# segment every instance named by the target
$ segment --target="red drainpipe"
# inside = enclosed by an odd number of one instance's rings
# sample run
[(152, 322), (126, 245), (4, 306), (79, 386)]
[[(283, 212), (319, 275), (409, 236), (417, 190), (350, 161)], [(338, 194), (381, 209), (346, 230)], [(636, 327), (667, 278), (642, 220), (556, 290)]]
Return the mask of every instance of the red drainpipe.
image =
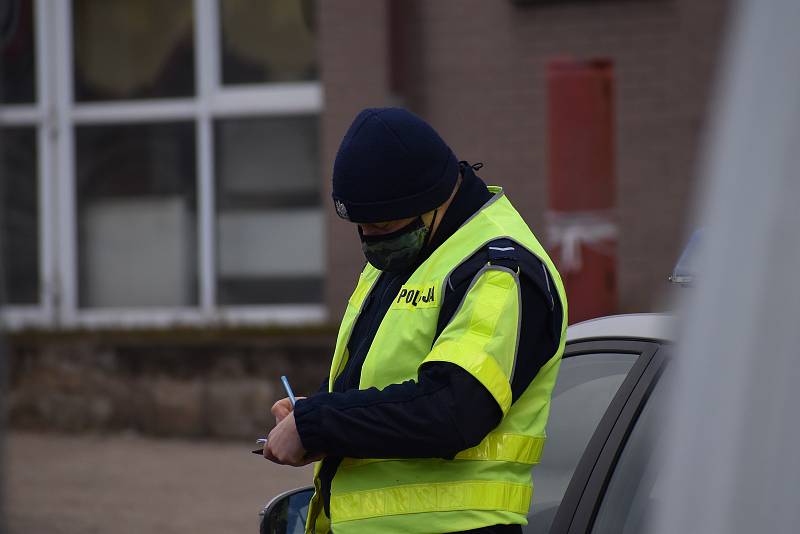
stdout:
[(617, 227), (614, 212), (615, 207), (613, 65), (609, 60), (597, 59), (586, 61), (559, 59), (549, 62), (547, 70), (548, 102), (549, 178), (548, 244), (565, 284), (568, 296), (570, 324), (592, 318), (615, 313), (617, 309)]

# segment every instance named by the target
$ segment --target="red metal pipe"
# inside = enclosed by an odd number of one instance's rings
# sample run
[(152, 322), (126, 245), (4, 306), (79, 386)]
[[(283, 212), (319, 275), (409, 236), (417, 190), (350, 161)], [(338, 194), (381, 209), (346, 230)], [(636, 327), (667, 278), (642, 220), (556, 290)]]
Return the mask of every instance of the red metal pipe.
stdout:
[(585, 61), (556, 59), (549, 63), (547, 71), (548, 102), (549, 184), (548, 242), (567, 288), (570, 323), (613, 313), (617, 310), (617, 277), (616, 270), (617, 231), (614, 213), (615, 203), (614, 146), (613, 66), (610, 61), (600, 59)]

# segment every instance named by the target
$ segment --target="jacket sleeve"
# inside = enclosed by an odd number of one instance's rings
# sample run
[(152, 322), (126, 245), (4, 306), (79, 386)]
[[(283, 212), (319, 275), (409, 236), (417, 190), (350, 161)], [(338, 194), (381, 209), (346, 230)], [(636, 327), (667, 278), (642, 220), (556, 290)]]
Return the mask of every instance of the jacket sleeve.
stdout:
[(445, 362), (427, 366), (421, 370), (417, 380), (391, 385), (383, 389), (350, 390), (343, 393), (322, 393), (296, 402), (295, 417), (299, 435), (308, 452), (359, 458), (396, 458), (433, 457), (452, 458), (460, 451), (475, 445), (501, 420), (501, 413), (489, 392), (467, 372), (457, 366)]
[(452, 458), (460, 451), (478, 444), (499, 422), (511, 403), (510, 383), (516, 356), (520, 314), (519, 279), (510, 270), (490, 267), (479, 272), (473, 280), (458, 310), (437, 339), (431, 352), (420, 367), (418, 380), (391, 385), (383, 389), (352, 390), (342, 393), (319, 394), (296, 403), (295, 417), (300, 438), (308, 452), (364, 458), (415, 457), (435, 457)]
[(505, 416), (512, 403), (511, 383), (515, 372), (522, 314), (521, 309), (521, 291), (518, 273), (504, 267), (488, 265), (474, 277), (471, 287), (467, 291), (459, 310), (437, 339), (423, 364), (434, 362), (448, 362), (459, 366), (480, 382), (491, 395)]

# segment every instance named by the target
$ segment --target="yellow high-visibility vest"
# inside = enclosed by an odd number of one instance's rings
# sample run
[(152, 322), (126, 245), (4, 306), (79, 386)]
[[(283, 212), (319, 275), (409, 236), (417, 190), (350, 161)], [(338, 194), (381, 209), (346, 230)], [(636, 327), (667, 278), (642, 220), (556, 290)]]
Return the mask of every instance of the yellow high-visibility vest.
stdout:
[[(495, 524), (525, 524), (532, 496), (531, 466), (539, 462), (544, 443), (551, 396), (564, 348), (568, 306), (562, 281), (551, 259), (499, 187), (489, 187), (494, 196), (488, 203), (431, 254), (402, 286), (378, 328), (362, 367), (359, 388), (382, 387), (417, 378), (420, 365), (434, 361), (450, 362), (465, 369), (491, 393), (504, 414), (500, 424), (476, 446), (460, 452), (454, 459), (343, 459), (333, 479), (330, 500), (330, 518), (325, 515), (319, 493), (319, 463), (314, 471), (315, 494), (311, 501), (306, 531), (322, 534), (333, 528), (335, 534), (386, 532), (437, 533), (467, 530)], [(547, 269), (564, 311), (559, 346), (523, 393), (512, 405), (511, 383), (516, 359), (531, 356), (517, 353), (521, 314), (519, 273), (502, 266), (488, 264), (477, 273), (455, 315), (437, 338), (435, 334), (442, 300), (448, 278), (455, 268), (492, 240), (508, 238), (537, 256)], [(381, 273), (367, 263), (347, 306), (338, 334), (329, 380), (330, 388), (347, 363), (349, 339), (364, 302)]]

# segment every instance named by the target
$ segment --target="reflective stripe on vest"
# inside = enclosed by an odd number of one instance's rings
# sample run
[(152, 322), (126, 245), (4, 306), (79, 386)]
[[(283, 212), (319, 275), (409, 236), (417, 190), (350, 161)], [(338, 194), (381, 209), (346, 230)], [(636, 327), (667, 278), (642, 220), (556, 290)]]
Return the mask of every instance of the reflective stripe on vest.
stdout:
[[(533, 437), (515, 434), (490, 432), (479, 445), (462, 451), (456, 455), (454, 459), (465, 460), (504, 461), (533, 465), (540, 462), (545, 441), (545, 437)], [(366, 459), (344, 458), (340, 465), (340, 469), (344, 469), (384, 461), (394, 461), (394, 459)]]
[(493, 510), (499, 508), (522, 514), (527, 514), (532, 496), (532, 489), (529, 485), (508, 483), (499, 481), (461, 481), (444, 483), (409, 485), (348, 493), (331, 497), (331, 515), (335, 518), (335, 523), (393, 515), (464, 510)]

